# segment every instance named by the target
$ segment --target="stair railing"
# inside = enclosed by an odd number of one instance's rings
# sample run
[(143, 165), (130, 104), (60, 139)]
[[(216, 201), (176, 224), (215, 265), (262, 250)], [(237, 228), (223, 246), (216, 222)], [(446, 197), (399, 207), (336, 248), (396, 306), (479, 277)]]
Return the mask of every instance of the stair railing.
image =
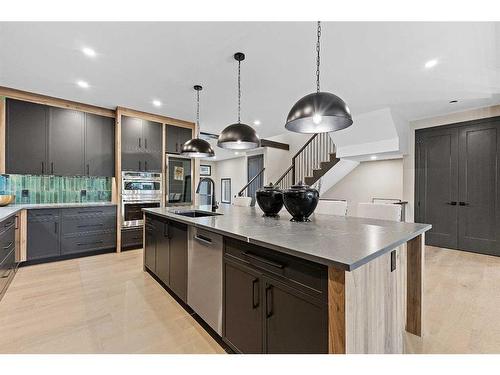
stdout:
[(321, 162), (326, 162), (330, 160), (330, 155), (335, 153), (335, 145), (331, 139), (329, 133), (317, 133), (310, 138), (292, 158), (292, 164), (276, 182), (275, 185), (278, 185), (282, 189), (286, 188), (300, 181), (304, 181), (306, 177), (312, 177), (314, 169), (321, 169)]
[(237, 195), (240, 197), (243, 196), (243, 195), (245, 191), (258, 177), (262, 175), (265, 170), (265, 168), (261, 168), (263, 169), (255, 175), (238, 193)]

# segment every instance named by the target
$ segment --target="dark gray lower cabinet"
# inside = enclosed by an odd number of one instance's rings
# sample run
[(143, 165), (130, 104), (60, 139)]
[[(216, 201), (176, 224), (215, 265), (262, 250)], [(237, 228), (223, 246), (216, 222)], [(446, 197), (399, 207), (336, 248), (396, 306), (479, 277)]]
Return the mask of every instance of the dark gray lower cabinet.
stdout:
[(223, 329), (224, 335), (224, 339), (232, 348), (241, 353), (253, 354), (263, 353), (263, 325), (262, 302), (260, 296), (262, 293), (262, 281), (261, 274), (255, 270), (234, 262), (229, 261), (225, 261), (224, 266), (224, 304), (223, 308), (224, 314), (224, 324)]
[(28, 211), (27, 251), (27, 261), (55, 257), (60, 255), (60, 217), (58, 209), (43, 209), (39, 210), (32, 210)]
[(121, 230), (121, 249), (123, 250), (138, 249), (143, 247), (143, 228), (127, 228)]
[(11, 217), (0, 222), (0, 300), (5, 292), (16, 271), (17, 264), (15, 257), (16, 250), (15, 231), (15, 218)]
[(326, 267), (236, 240), (225, 238), (224, 250), (223, 295), (223, 339), (233, 350), (243, 353), (286, 353), (290, 354), (307, 353), (328, 353), (327, 267)]
[(146, 267), (152, 272), (183, 301), (187, 302), (187, 244), (188, 238), (187, 225), (172, 221), (155, 219), (150, 216), (146, 216), (145, 231), (144, 257)]
[(47, 260), (65, 255), (78, 254), (101, 250), (112, 249), (116, 247), (116, 207), (111, 206), (91, 207), (56, 209), (33, 209), (28, 211), (27, 250), (27, 260)]

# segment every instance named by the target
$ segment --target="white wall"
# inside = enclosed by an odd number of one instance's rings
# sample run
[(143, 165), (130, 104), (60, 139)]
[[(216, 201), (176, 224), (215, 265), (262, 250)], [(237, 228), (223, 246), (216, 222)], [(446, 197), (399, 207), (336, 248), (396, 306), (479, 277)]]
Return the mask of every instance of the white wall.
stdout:
[(500, 116), (500, 105), (493, 106), (449, 114), (431, 118), (414, 121), (410, 123), (410, 127), (408, 143), (408, 154), (404, 157), (403, 172), (403, 199), (408, 201), (406, 212), (406, 221), (410, 222), (414, 222), (414, 195), (415, 173), (415, 130), (425, 128), (450, 124), (497, 116)]
[(247, 176), (247, 157), (245, 156), (235, 158), (218, 161), (202, 161), (201, 164), (206, 165), (212, 165), (212, 173), (210, 177), (215, 181), (215, 191), (216, 199), (219, 203), (221, 200), (221, 178), (231, 178), (231, 195), (233, 198), (241, 188), (246, 184)]
[(357, 203), (371, 202), (372, 198), (386, 198), (403, 199), (403, 159), (394, 159), (389, 160), (362, 162), (350, 173), (329, 190), (322, 194), (322, 198), (341, 199), (348, 200), (348, 216), (357, 216)]

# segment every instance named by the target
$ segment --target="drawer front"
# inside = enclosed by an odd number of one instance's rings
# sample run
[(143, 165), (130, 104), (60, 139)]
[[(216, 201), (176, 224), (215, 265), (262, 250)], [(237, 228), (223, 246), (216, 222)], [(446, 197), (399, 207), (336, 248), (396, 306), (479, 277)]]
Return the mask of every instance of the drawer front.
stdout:
[(0, 262), (2, 262), (7, 256), (14, 247), (15, 245), (15, 227), (11, 225), (10, 229), (7, 230), (0, 234)]
[(121, 233), (121, 243), (122, 247), (126, 247), (135, 246), (141, 247), (143, 242), (143, 230), (144, 229), (141, 228), (137, 229), (130, 229), (122, 230)]
[(15, 227), (15, 216), (13, 216), (5, 220), (0, 223), (0, 239), (3, 234), (3, 233), (12, 228)]
[(77, 214), (71, 215), (63, 214), (62, 221), (62, 235), (68, 234), (88, 232), (108, 230), (116, 230), (116, 215), (114, 212), (110, 214)]
[(113, 230), (108, 232), (105, 232), (96, 234), (92, 234), (65, 236), (61, 238), (61, 255), (81, 253), (112, 248), (116, 246), (116, 234)]
[(13, 246), (10, 252), (7, 256), (0, 264), (0, 279), (6, 279), (8, 278), (15, 267), (15, 252)]
[(68, 208), (62, 209), (62, 214), (64, 218), (64, 216), (87, 215), (116, 215), (116, 206), (95, 206), (93, 207)]
[(275, 277), (279, 280), (312, 296), (321, 298), (325, 303), (327, 300), (327, 281), (328, 274), (326, 266), (304, 260), (244, 242), (229, 238), (224, 238), (224, 256), (228, 259), (237, 260), (258, 269)]
[(59, 218), (60, 213), (60, 209), (32, 209), (28, 210), (28, 221), (54, 221), (54, 220)]

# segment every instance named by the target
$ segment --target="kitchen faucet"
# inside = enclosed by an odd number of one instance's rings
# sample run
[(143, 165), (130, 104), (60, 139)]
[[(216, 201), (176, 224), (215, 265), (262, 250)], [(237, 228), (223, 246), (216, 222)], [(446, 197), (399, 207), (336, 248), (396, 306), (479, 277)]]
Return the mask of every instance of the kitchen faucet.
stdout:
[(200, 178), (196, 191), (196, 193), (200, 194), (199, 193), (202, 181), (207, 181), (211, 183), (212, 185), (211, 205), (212, 212), (215, 212), (218, 207), (218, 202), (216, 201), (215, 192), (215, 183), (212, 178), (206, 177), (202, 177), (204, 178)]

